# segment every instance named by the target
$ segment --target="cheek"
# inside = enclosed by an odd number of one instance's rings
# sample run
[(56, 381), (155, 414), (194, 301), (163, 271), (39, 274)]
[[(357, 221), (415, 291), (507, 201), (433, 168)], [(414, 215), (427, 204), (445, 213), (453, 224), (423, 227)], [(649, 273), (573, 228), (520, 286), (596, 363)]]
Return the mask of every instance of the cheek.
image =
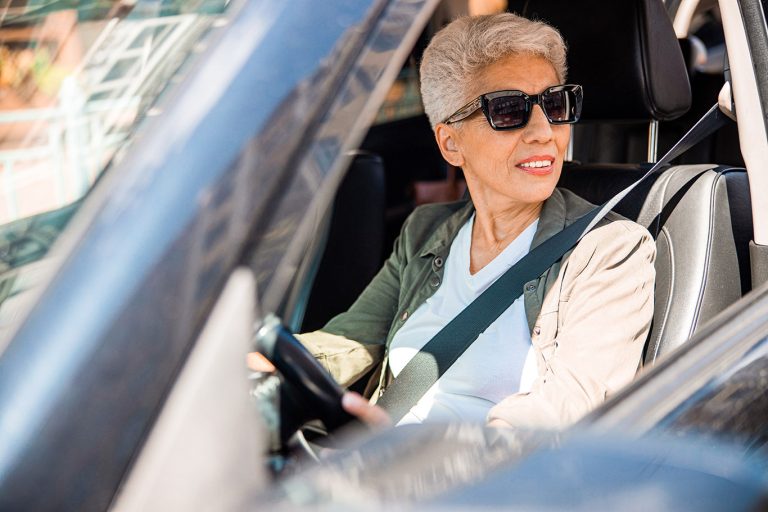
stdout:
[(552, 128), (556, 128), (555, 133), (555, 142), (558, 152), (558, 156), (561, 161), (564, 159), (570, 140), (571, 136), (571, 125), (557, 125)]
[(522, 132), (518, 130), (504, 132), (502, 131), (496, 132), (492, 135), (487, 137), (483, 143), (487, 146), (492, 145), (494, 159), (501, 165), (513, 166), (519, 160), (518, 155), (519, 144)]
[(511, 136), (512, 132), (494, 132), (484, 134), (473, 141), (472, 152), (476, 161), (483, 161), (485, 167), (500, 168), (505, 167), (515, 161), (515, 151), (518, 137)]
[[(511, 175), (516, 163), (519, 159), (518, 151), (522, 137), (522, 130), (496, 131), (484, 126), (482, 130), (473, 130), (470, 137), (465, 138), (465, 155), (471, 167), (477, 172), (482, 173), (486, 172), (500, 179), (506, 179)], [(569, 132), (564, 132), (565, 138), (562, 142), (567, 147)], [(558, 154), (562, 151), (558, 148)], [(558, 147), (561, 142), (557, 142)]]

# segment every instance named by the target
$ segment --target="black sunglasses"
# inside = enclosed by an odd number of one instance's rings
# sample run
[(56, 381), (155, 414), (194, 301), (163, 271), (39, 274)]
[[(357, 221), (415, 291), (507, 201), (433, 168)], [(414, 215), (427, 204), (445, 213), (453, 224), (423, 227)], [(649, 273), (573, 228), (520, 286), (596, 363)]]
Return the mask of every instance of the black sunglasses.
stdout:
[(484, 94), (463, 106), (442, 122), (449, 124), (463, 120), (481, 108), (491, 127), (495, 130), (509, 130), (524, 127), (529, 120), (533, 105), (538, 104), (551, 124), (572, 124), (579, 120), (582, 108), (583, 90), (580, 85), (567, 84), (549, 87), (541, 93), (536, 95), (530, 95), (518, 90), (508, 90), (492, 92)]

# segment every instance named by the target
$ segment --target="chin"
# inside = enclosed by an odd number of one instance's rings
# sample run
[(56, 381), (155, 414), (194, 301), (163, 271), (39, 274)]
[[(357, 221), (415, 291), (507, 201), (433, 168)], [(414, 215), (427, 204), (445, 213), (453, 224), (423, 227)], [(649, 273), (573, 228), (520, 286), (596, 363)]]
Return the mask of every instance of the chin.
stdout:
[(553, 193), (557, 183), (557, 179), (555, 179), (531, 185), (527, 187), (527, 196), (531, 202), (545, 202)]

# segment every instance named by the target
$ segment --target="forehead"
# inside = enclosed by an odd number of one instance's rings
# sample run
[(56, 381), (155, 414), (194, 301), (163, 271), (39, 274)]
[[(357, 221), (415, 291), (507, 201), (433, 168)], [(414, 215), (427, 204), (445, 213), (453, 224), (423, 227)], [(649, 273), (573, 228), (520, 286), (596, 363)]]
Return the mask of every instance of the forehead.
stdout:
[(513, 89), (520, 90), (529, 94), (537, 94), (550, 86), (558, 84), (558, 79), (554, 68), (550, 62), (541, 56), (529, 54), (514, 54), (505, 57), (482, 69), (473, 82), (473, 96), (493, 91)]

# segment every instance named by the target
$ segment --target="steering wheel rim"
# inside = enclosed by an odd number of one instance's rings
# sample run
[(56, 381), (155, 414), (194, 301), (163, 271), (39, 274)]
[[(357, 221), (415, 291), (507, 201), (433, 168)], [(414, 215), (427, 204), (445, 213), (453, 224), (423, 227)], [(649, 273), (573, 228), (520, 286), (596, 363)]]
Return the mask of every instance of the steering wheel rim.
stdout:
[(275, 367), (282, 377), (279, 389), (280, 439), (283, 447), (294, 433), (311, 420), (320, 420), (329, 433), (351, 422), (360, 423), (343, 409), (341, 400), (345, 391), (317, 361), (307, 349), (286, 329), (275, 315), (268, 315), (261, 326), (256, 332), (254, 343), (256, 350), (264, 355)]

